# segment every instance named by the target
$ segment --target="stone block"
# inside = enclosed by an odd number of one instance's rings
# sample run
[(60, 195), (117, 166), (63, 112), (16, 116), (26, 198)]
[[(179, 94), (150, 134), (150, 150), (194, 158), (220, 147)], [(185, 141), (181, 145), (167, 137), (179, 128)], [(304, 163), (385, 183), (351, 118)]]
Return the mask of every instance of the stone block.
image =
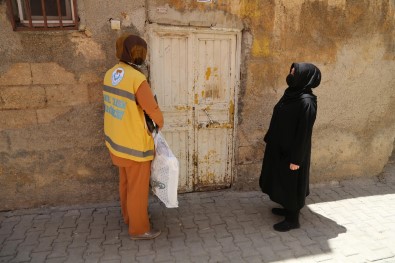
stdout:
[(77, 85), (53, 85), (46, 87), (47, 101), (49, 107), (66, 106), (78, 105), (79, 104), (88, 103), (89, 99), (88, 90), (87, 85), (83, 84), (79, 84)]
[(31, 71), (30, 64), (28, 63), (14, 63), (4, 74), (0, 75), (0, 86), (13, 86), (30, 85), (32, 82)]
[(5, 87), (0, 89), (0, 110), (21, 109), (28, 109), (41, 108), (45, 107), (46, 100), (45, 95), (45, 91), (43, 87), (37, 86), (13, 86), (11, 87)]
[(65, 106), (67, 107), (55, 107), (40, 109), (37, 110), (37, 122), (40, 124), (49, 123), (57, 119), (63, 115), (67, 113), (73, 108)]
[(238, 165), (237, 168), (237, 179), (235, 179), (235, 184), (231, 187), (236, 190), (238, 189), (247, 190), (258, 190), (259, 188), (258, 179), (259, 181), (259, 177), (261, 170), (262, 164), (260, 161), (259, 163), (255, 163), (242, 165)]
[[(103, 134), (102, 113), (100, 108), (90, 106), (84, 107), (74, 107), (71, 111), (64, 114), (59, 118), (52, 122), (51, 125), (45, 124), (40, 125), (34, 128), (36, 129), (22, 130), (16, 130), (9, 134), (11, 145), (11, 151), (17, 151), (21, 150), (30, 151), (35, 151), (61, 149), (84, 147), (103, 146)], [(77, 148), (74, 152), (78, 153)], [(0, 117), (2, 113), (0, 112)]]
[(62, 84), (72, 84), (76, 83), (75, 77), (73, 73), (67, 71), (62, 67), (56, 63), (50, 62), (52, 63), (32, 63), (31, 68), (32, 80), (33, 84), (47, 84), (51, 85)]
[(90, 72), (85, 72), (81, 74), (78, 80), (78, 83), (81, 84), (85, 84), (98, 83), (102, 84), (104, 76), (99, 76), (94, 72), (88, 71)]
[[(10, 145), (8, 137), (5, 132), (0, 132), (0, 152), (7, 152), (9, 149)], [(0, 176), (1, 174), (1, 166), (0, 168)]]
[(0, 111), (0, 132), (1, 130), (12, 129), (21, 128), (30, 126), (38, 124), (37, 123), (37, 115), (35, 110), (6, 110), (4, 111)]
[(89, 84), (88, 87), (89, 100), (90, 102), (99, 103), (103, 103), (103, 97), (102, 88), (102, 84), (96, 83), (91, 83), (93, 84)]
[(237, 161), (238, 159), (238, 164), (245, 164), (261, 162), (263, 157), (264, 149), (265, 145), (257, 144), (259, 145), (249, 146), (239, 147), (238, 150), (238, 156)]

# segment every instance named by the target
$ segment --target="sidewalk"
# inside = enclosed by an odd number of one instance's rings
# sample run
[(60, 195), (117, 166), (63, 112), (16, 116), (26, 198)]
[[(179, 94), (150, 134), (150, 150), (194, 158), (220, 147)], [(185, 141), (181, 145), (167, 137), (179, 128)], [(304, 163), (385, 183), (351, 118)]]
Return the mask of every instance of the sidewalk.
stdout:
[(395, 262), (395, 180), (383, 183), (372, 180), (353, 180), (338, 184), (315, 186), (311, 188), (311, 195), (307, 198), (308, 204), (301, 212), (301, 228), (284, 233), (273, 232), (272, 225), (279, 222), (281, 218), (271, 214), (270, 209), (276, 205), (260, 192), (235, 192), (230, 190), (179, 195), (179, 209), (167, 209), (154, 198), (150, 198), (150, 212), (154, 226), (162, 230), (162, 235), (155, 240), (143, 241), (133, 241), (128, 238), (127, 229), (122, 221), (118, 203), (97, 204), (81, 206), (46, 208), (0, 212), (0, 262), (185, 262)]

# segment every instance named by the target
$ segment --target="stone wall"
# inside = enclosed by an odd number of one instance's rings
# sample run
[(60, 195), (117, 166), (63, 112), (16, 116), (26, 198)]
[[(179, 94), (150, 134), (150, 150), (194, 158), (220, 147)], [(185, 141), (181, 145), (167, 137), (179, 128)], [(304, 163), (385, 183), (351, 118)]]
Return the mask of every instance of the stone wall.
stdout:
[(391, 0), (380, 1), (330, 0), (326, 1), (292, 0), (265, 0), (261, 1), (239, 0), (215, 0), (210, 3), (202, 3), (192, 0), (149, 0), (148, 20), (152, 23), (171, 25), (195, 26), (223, 28), (243, 28), (241, 84), (238, 101), (238, 132), (236, 140), (236, 174), (233, 187), (240, 189), (256, 189), (264, 150), (263, 137), (268, 127), (273, 107), (283, 93), (286, 84), (285, 79), (292, 62), (311, 62), (319, 66), (323, 74), (322, 84), (316, 91), (318, 98), (318, 116), (313, 137), (312, 164), (312, 182), (322, 182), (357, 177), (377, 176), (382, 170), (392, 152), (395, 133), (395, 90), (393, 89), (395, 82), (393, 71), (395, 67), (395, 2)]
[[(102, 81), (105, 70), (116, 63), (114, 40), (123, 32), (144, 34), (145, 16), (144, 1), (123, 1), (123, 3), (104, 3), (98, 6), (96, 0), (78, 1), (78, 12), (81, 20), (79, 31), (33, 32), (14, 32), (6, 15), (5, 0), (0, 2), (0, 95), (0, 210), (48, 205), (98, 202), (114, 200), (118, 197), (117, 172), (111, 164), (104, 142), (103, 131)], [(110, 30), (109, 18), (122, 19), (122, 31)]]
[[(256, 189), (264, 150), (263, 137), (268, 127), (273, 107), (285, 89), (285, 78), (292, 62), (309, 61), (320, 67), (323, 75), (322, 84), (315, 92), (318, 97), (318, 115), (313, 137), (311, 182), (323, 182), (348, 178), (376, 176), (381, 173), (394, 148), (395, 126), (395, 76), (395, 0), (214, 0), (210, 3), (200, 3), (195, 0), (168, 0), (108, 1), (78, 0), (80, 30), (51, 32), (13, 32), (6, 15), (5, 0), (0, 1), (0, 129), (0, 210), (44, 205), (97, 202), (117, 199), (117, 172), (111, 164), (103, 144), (102, 123), (101, 80), (106, 69), (115, 63), (114, 40), (123, 32), (146, 34), (146, 23), (157, 23), (167, 25), (230, 28), (242, 28), (241, 80), (238, 98), (235, 177), (233, 187), (237, 189)], [(123, 28), (119, 31), (110, 30), (109, 18), (120, 18)]]

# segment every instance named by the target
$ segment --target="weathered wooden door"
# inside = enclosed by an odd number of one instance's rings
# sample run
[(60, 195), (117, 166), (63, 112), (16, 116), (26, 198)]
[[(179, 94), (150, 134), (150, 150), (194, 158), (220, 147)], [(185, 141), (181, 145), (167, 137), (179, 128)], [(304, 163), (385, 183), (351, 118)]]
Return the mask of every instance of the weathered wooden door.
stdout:
[(239, 33), (230, 31), (206, 30), (185, 29), (154, 26), (150, 28), (150, 77), (152, 87), (158, 98), (159, 105), (164, 113), (165, 121), (164, 135), (170, 146), (180, 162), (180, 171), (179, 192), (185, 192), (225, 188), (230, 186), (232, 181), (234, 120), (235, 102), (235, 93), (238, 83), (238, 49)]

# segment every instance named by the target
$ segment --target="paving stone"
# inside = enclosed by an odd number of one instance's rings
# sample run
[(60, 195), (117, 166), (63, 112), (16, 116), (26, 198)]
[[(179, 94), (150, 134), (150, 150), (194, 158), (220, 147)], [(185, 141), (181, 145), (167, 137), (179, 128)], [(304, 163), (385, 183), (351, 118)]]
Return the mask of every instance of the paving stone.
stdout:
[(371, 251), (370, 253), (365, 253), (366, 257), (369, 261), (377, 261), (382, 260), (387, 261), (389, 262), (393, 260), (395, 261), (395, 256), (390, 249), (387, 248), (383, 248), (383, 249)]
[(124, 263), (131, 262), (135, 262), (136, 260), (136, 258), (137, 250), (121, 250), (120, 249), (119, 254), (121, 257), (121, 262), (126, 262)]
[(215, 235), (211, 233), (207, 234), (200, 234), (200, 236), (203, 241), (203, 243), (202, 243), (204, 248), (209, 248), (213, 249), (214, 248), (221, 247), (221, 244), (215, 239)]
[(4, 263), (9, 262), (16, 256), (0, 256), (0, 263)]
[(104, 240), (103, 245), (117, 244), (121, 242), (119, 237), (121, 232), (120, 230), (109, 230), (104, 232), (105, 236), (105, 242)]
[(0, 257), (11, 256), (15, 255), (16, 254), (18, 245), (24, 241), (22, 240), (12, 240), (8, 241), (8, 240), (3, 243), (3, 244), (0, 251)]
[(8, 240), (13, 240), (24, 239), (27, 231), (31, 226), (27, 225), (21, 225), (19, 224), (15, 226), (12, 232), (11, 236), (9, 236)]
[(18, 249), (17, 253), (15, 258), (10, 261), (12, 262), (26, 262), (31, 260), (31, 256), (30, 255), (32, 251), (35, 246), (34, 245), (31, 245), (27, 246), (19, 246)]
[(154, 240), (145, 240), (143, 241), (136, 241), (136, 242), (138, 246), (138, 251), (136, 255), (138, 257), (147, 256), (145, 255), (150, 255), (154, 252), (153, 247)]
[(3, 221), (1, 225), (0, 231), (0, 235), (8, 235), (12, 234), (14, 226), (18, 224), (18, 221), (14, 221), (8, 222)]
[(28, 229), (28, 232), (32, 232), (41, 231), (41, 232), (45, 231), (45, 225), (48, 221), (48, 219), (36, 219), (39, 217), (35, 217), (32, 223), (32, 225), (30, 229)]
[(187, 249), (189, 249), (188, 248), (185, 243), (185, 238), (181, 237), (176, 237), (178, 238), (172, 238), (169, 240), (171, 244), (171, 251), (174, 252), (181, 251)]
[(47, 258), (59, 258), (68, 257), (67, 248), (70, 243), (68, 242), (59, 242), (57, 243), (53, 243), (52, 249), (48, 255), (47, 254)]
[(158, 249), (160, 250), (155, 250), (155, 257), (154, 262), (174, 262), (175, 260), (175, 259), (172, 255), (169, 249)]
[(269, 262), (274, 261), (278, 258), (277, 256), (271, 248), (267, 246), (264, 246), (260, 247), (256, 247), (256, 250), (259, 252), (262, 259), (262, 260), (266, 262), (267, 261)]
[(234, 230), (230, 230), (228, 231), (232, 234), (233, 238), (233, 241), (238, 243), (239, 242), (244, 242), (251, 241), (245, 234), (244, 230), (242, 229), (232, 229)]
[(80, 247), (78, 248), (68, 248), (67, 250), (68, 256), (66, 261), (65, 262), (69, 263), (73, 263), (84, 262), (84, 260), (83, 256), (86, 249), (85, 247)]
[(119, 263), (122, 261), (120, 260), (102, 260), (99, 262), (104, 263)]
[(45, 229), (44, 233), (41, 234), (41, 237), (48, 237), (57, 236), (58, 234), (58, 230), (61, 223), (61, 221), (56, 222), (56, 221), (54, 218), (53, 220), (45, 224)]
[(34, 252), (36, 253), (32, 252), (30, 255), (31, 259), (30, 263), (39, 263), (46, 262), (47, 255), (51, 252), (44, 251), (46, 252)]
[(189, 250), (179, 250), (181, 251), (177, 251), (171, 252), (171, 255), (175, 258), (176, 262), (191, 262), (191, 258), (190, 255)]
[(240, 224), (241, 223), (237, 221), (235, 217), (227, 217), (229, 218), (225, 218), (224, 220), (228, 230), (236, 229), (240, 229), (244, 227)]
[(227, 253), (233, 251), (240, 250), (234, 242), (232, 237), (228, 237), (228, 238), (217, 239), (220, 244), (221, 244), (222, 248), (222, 252)]
[(242, 253), (239, 251), (231, 251), (227, 253), (226, 254), (227, 259), (228, 257), (229, 262), (245, 262), (241, 255)]
[[(100, 262), (100, 259), (103, 255), (103, 253), (93, 253), (87, 252), (85, 251), (83, 255), (83, 259), (85, 260), (85, 263), (95, 263)], [(133, 261), (129, 261), (127, 262), (131, 262)]]
[(222, 251), (222, 248), (220, 247), (214, 247), (212, 248), (208, 248), (206, 249), (208, 253), (209, 257), (209, 262), (225, 262), (227, 259), (225, 255)]
[(86, 247), (88, 244), (86, 240), (87, 240), (88, 233), (74, 233), (72, 237), (72, 241), (68, 248), (75, 248)]
[(3, 234), (1, 235), (0, 236), (0, 248), (2, 245), (9, 236), (9, 234)]
[(104, 232), (104, 225), (94, 226), (91, 225), (90, 228), (91, 229), (90, 233), (87, 238), (88, 240), (91, 239), (103, 238), (105, 237)]
[(86, 252), (92, 254), (104, 253), (104, 249), (103, 249), (102, 245), (105, 240), (104, 238), (102, 239), (88, 239), (87, 242), (88, 243), (87, 247)]
[(102, 246), (104, 251), (104, 253), (101, 259), (102, 260), (112, 260), (117, 259), (115, 260), (120, 260), (121, 258), (119, 254), (119, 250), (118, 250), (120, 245), (114, 244), (116, 245), (104, 245)]
[(34, 249), (33, 252), (38, 252), (51, 251), (52, 249), (52, 245), (53, 241), (55, 238), (55, 236), (51, 236), (49, 237), (42, 237), (38, 239), (39, 243)]
[(63, 263), (67, 261), (67, 257), (62, 257), (60, 258), (52, 258), (48, 259), (48, 257), (45, 262), (46, 263)]
[(236, 243), (237, 247), (239, 248), (242, 253), (242, 257), (245, 258), (251, 256), (255, 256), (259, 255), (259, 253), (252, 245), (252, 241), (247, 241), (249, 242), (242, 242)]
[(67, 228), (74, 228), (78, 225), (76, 225), (77, 216), (64, 216), (62, 222), (62, 223), (59, 227), (60, 229)]
[(216, 240), (228, 237), (232, 237), (231, 233), (228, 230), (225, 224), (221, 225), (217, 225), (213, 226), (215, 232)]
[(150, 212), (153, 225), (162, 229), (162, 235), (155, 240), (135, 241), (129, 239), (128, 228), (123, 222), (118, 204), (98, 204), (82, 207), (64, 207), (0, 212), (0, 262), (24, 261), (39, 262), (214, 262), (304, 262), (312, 263), (321, 262), (391, 262), (395, 256), (394, 238), (395, 224), (395, 184), (386, 184), (380, 186), (374, 182), (359, 183), (358, 181), (342, 185), (312, 187), (312, 194), (307, 198), (308, 204), (301, 212), (301, 228), (278, 234), (271, 226), (280, 219), (270, 213), (270, 209), (277, 206), (267, 196), (259, 192), (242, 192), (226, 191), (186, 194), (180, 196), (180, 207), (176, 209), (167, 209), (156, 199), (150, 197)]
[(73, 240), (73, 229), (71, 228), (65, 228), (61, 229), (61, 228), (56, 232), (59, 232), (55, 240), (54, 238), (54, 243), (61, 242), (72, 242)]

